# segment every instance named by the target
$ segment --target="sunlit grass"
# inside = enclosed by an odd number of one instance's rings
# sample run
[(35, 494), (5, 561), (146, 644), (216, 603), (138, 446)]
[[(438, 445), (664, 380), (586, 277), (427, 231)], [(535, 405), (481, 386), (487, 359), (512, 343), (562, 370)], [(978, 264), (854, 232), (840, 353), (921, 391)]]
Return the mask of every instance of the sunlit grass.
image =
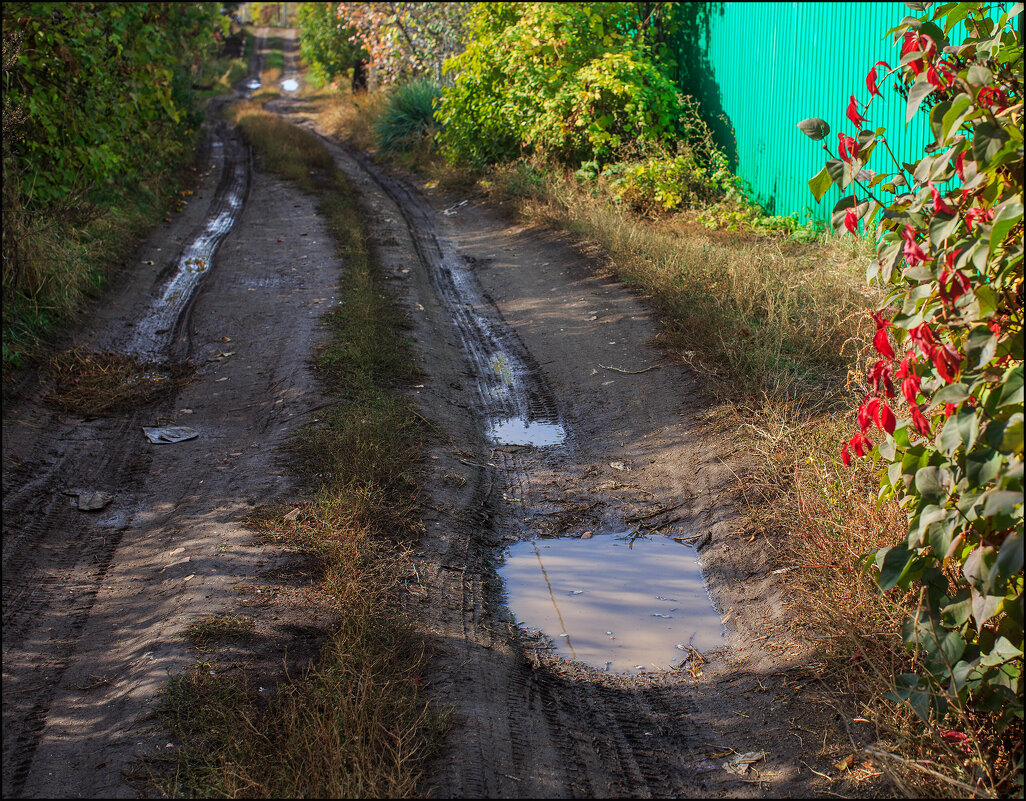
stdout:
[(402, 389), (416, 373), (402, 330), (403, 321), (380, 281), (369, 247), (361, 209), (352, 188), (314, 136), (262, 111), (259, 103), (243, 103), (231, 113), (256, 148), (266, 168), (319, 196), (319, 211), (333, 233), (344, 268), (338, 309), (326, 318), (333, 337), (316, 361), (327, 391), (338, 402), (318, 412), (318, 421), (305, 428), (291, 445), (296, 472), (317, 480), (317, 488), (297, 516), (277, 507), (265, 509), (249, 522), (266, 538), (317, 555), (323, 567), (321, 589), (335, 600), (340, 616), (318, 660), (301, 675), (284, 679), (267, 705), (244, 680), (212, 675), (206, 664), (171, 681), (161, 715), (182, 742), (175, 774), (162, 785), (172, 795), (229, 797), (409, 797), (415, 793), (427, 759), (442, 739), (442, 718), (429, 709), (420, 687), (424, 643), (399, 612), (396, 588), (409, 569), (404, 547), (421, 532), (417, 500), (421, 482), (417, 462), (425, 432)]

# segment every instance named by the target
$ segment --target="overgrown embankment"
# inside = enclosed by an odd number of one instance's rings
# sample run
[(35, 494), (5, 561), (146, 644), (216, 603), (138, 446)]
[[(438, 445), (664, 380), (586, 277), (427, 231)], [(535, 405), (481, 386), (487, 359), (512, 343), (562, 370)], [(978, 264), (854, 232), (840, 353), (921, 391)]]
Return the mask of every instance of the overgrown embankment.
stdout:
[(227, 90), (245, 71), (242, 55), (219, 58), (231, 36), (229, 21), (212, 4), (112, 3), (16, 3), (3, 5), (3, 365), (5, 378), (57, 327), (69, 321), (84, 299), (102, 288), (145, 230), (177, 207), (196, 150), (203, 98)]
[(421, 531), (416, 505), (420, 486), (416, 460), (424, 438), (424, 427), (402, 389), (416, 373), (402, 332), (403, 321), (378, 278), (355, 192), (316, 138), (249, 103), (235, 105), (231, 114), (255, 147), (264, 168), (319, 196), (319, 209), (335, 238), (344, 267), (338, 308), (326, 319), (333, 336), (315, 362), (335, 402), (318, 414), (318, 423), (305, 429), (293, 444), (295, 470), (316, 484), (309, 502), (296, 513), (276, 507), (254, 516), (253, 525), (271, 540), (316, 555), (322, 567), (322, 590), (337, 601), (341, 616), (317, 663), (300, 676), (283, 681), (268, 704), (242, 681), (215, 676), (205, 667), (170, 681), (162, 719), (181, 742), (177, 772), (166, 788), (173, 794), (229, 797), (408, 797), (414, 793), (425, 763), (440, 736), (440, 719), (428, 709), (420, 689), (423, 643), (400, 614), (395, 589), (408, 568), (402, 549)]

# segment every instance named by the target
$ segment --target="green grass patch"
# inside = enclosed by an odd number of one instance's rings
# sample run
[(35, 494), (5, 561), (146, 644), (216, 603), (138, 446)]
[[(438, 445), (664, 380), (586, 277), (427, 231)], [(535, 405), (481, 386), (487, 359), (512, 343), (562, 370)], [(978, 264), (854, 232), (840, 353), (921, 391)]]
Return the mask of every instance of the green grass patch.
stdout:
[(339, 402), (321, 411), (292, 444), (295, 471), (318, 482), (309, 503), (290, 512), (286, 507), (264, 509), (249, 521), (268, 539), (318, 555), (323, 567), (322, 589), (336, 600), (341, 616), (316, 664), (282, 682), (268, 701), (243, 679), (212, 675), (207, 664), (169, 682), (161, 716), (181, 745), (173, 775), (162, 788), (172, 795), (232, 797), (409, 797), (415, 793), (426, 763), (443, 736), (443, 719), (429, 709), (421, 689), (424, 643), (403, 617), (396, 594), (401, 577), (410, 571), (404, 547), (422, 532), (417, 503), (421, 482), (417, 460), (426, 432), (404, 390), (417, 372), (403, 333), (403, 319), (388, 296), (372, 258), (355, 191), (314, 136), (260, 110), (259, 104), (243, 103), (231, 111), (269, 169), (319, 197), (319, 209), (335, 237), (344, 266), (339, 308), (325, 319), (333, 338), (316, 360), (327, 390)]

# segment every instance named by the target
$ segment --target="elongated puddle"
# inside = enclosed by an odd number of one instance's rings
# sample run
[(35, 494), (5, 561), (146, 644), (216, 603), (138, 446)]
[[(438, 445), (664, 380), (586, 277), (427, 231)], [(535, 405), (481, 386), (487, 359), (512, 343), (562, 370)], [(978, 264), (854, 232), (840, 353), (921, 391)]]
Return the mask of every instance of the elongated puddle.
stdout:
[(499, 573), (505, 584), (508, 603), (518, 622), (546, 633), (560, 654), (612, 672), (631, 673), (664, 669), (683, 660), (688, 644), (701, 651), (721, 644), (722, 624), (707, 595), (694, 550), (671, 539), (659, 536), (634, 540), (632, 544), (611, 534), (585, 540), (573, 538), (545, 539), (519, 543), (509, 549)]

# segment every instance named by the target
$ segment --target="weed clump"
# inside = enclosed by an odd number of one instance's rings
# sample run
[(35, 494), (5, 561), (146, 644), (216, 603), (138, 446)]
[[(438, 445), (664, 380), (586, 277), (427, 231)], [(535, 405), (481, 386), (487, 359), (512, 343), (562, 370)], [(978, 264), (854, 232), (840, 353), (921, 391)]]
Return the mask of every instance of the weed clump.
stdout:
[(184, 635), (189, 642), (200, 651), (208, 651), (214, 643), (234, 640), (247, 636), (253, 632), (256, 623), (253, 619), (236, 615), (220, 614), (215, 614), (203, 618), (190, 624), (184, 631)]
[(392, 155), (426, 146), (430, 147), (439, 127), (435, 120), (433, 107), (442, 95), (442, 89), (431, 80), (418, 80), (401, 86), (389, 95), (387, 103), (374, 126), (375, 139), (380, 153)]
[(132, 356), (112, 353), (91, 354), (75, 348), (52, 354), (42, 360), (41, 371), (55, 381), (56, 388), (44, 398), (45, 402), (62, 412), (89, 417), (100, 417), (154, 402), (175, 395), (192, 380), (195, 370), (191, 365), (162, 362), (144, 362)]

